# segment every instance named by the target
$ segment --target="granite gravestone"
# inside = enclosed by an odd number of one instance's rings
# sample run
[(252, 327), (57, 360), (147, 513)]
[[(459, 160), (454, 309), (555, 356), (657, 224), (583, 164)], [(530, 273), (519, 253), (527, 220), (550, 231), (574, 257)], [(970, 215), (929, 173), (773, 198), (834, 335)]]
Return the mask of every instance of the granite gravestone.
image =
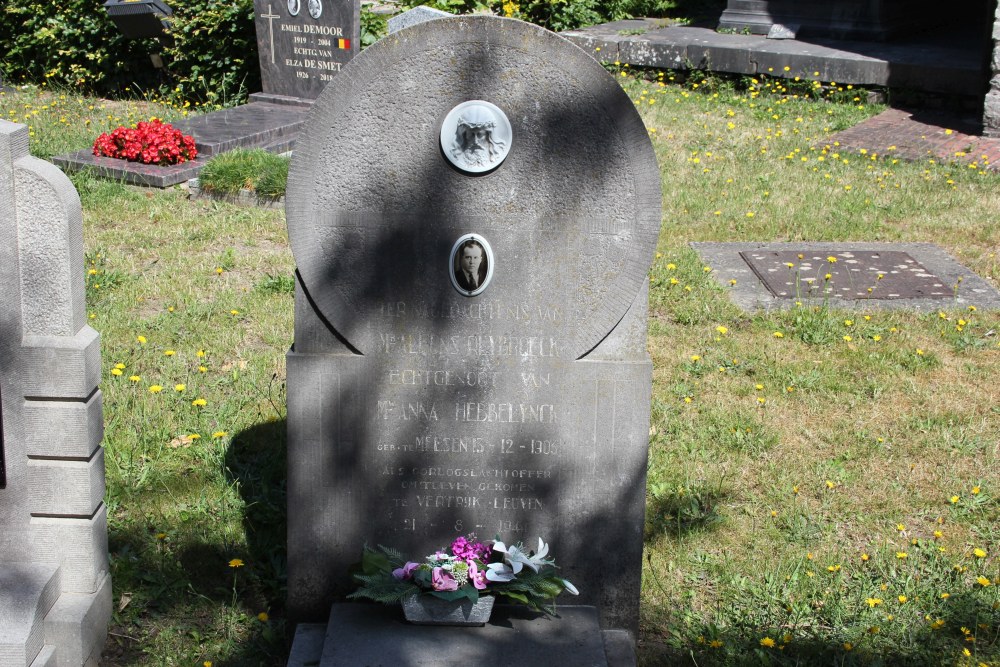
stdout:
[(358, 51), (360, 31), (360, 0), (254, 0), (255, 23), (263, 91), (252, 96), (253, 101), (294, 103), (315, 100), (326, 85)]
[(0, 120), (0, 295), (0, 411), (5, 485), (0, 490), (0, 665), (97, 665), (107, 632), (112, 598), (107, 555), (107, 511), (102, 499), (105, 491), (102, 409), (98, 334), (85, 323), (82, 213), (76, 191), (64, 174), (51, 164), (28, 155), (28, 127)]
[(346, 571), (365, 544), (393, 546), (416, 559), (466, 533), (510, 541), (544, 539), (582, 595), (571, 602), (598, 606), (602, 628), (637, 629), (651, 379), (646, 343), (647, 276), (661, 224), (660, 175), (648, 135), (630, 100), (603, 68), (570, 42), (528, 23), (483, 16), (431, 20), (390, 35), (357, 57), (314, 103), (292, 162), (285, 205), (290, 239), (298, 270), (294, 345), (288, 356), (289, 609), (295, 620), (326, 619), (332, 600), (354, 588)]

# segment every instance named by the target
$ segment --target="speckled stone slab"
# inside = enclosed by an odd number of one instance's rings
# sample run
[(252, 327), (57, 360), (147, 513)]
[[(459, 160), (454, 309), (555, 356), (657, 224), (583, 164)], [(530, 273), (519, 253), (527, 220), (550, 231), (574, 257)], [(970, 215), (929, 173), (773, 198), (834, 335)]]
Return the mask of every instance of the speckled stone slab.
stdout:
[(691, 243), (704, 262), (712, 268), (715, 279), (725, 286), (734, 302), (747, 310), (787, 308), (802, 300), (824, 300), (832, 306), (852, 309), (859, 308), (934, 310), (952, 306), (986, 308), (1000, 308), (1000, 293), (987, 281), (972, 272), (936, 245), (923, 243), (904, 243), (827, 242), (823, 243)]
[(476, 664), (565, 665), (575, 667), (634, 667), (636, 663), (634, 651), (619, 631), (601, 631), (596, 607), (559, 605), (555, 617), (546, 617), (519, 607), (497, 605), (488, 624), (481, 627), (429, 627), (405, 623), (399, 607), (365, 604), (333, 604), (328, 624), (300, 625), (294, 641), (288, 667), (353, 667), (411, 665), (425, 667), (447, 667)]

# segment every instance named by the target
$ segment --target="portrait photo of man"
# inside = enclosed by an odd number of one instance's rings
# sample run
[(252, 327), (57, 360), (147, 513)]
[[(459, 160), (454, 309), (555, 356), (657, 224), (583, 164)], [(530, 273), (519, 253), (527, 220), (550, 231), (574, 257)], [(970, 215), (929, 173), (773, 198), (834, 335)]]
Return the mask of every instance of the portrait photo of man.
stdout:
[(474, 235), (468, 235), (457, 242), (452, 253), (453, 283), (458, 290), (467, 296), (477, 294), (483, 290), (491, 277), (490, 262), (491, 254), (485, 241)]

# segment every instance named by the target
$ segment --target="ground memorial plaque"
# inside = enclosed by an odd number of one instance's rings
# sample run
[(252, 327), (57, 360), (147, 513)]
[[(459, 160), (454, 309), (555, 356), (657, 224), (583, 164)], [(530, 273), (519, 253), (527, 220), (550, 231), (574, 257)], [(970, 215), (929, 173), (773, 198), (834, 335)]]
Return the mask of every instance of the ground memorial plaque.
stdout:
[(256, 101), (281, 101), (286, 98), (312, 101), (320, 94), (326, 85), (359, 50), (360, 12), (359, 0), (255, 0), (255, 22), (263, 92), (254, 96)]
[(289, 613), (298, 620), (325, 619), (333, 599), (353, 588), (346, 571), (365, 545), (383, 544), (420, 558), (462, 533), (514, 541), (543, 537), (582, 595), (571, 602), (598, 606), (603, 628), (637, 629), (651, 377), (646, 344), (647, 275), (661, 224), (660, 175), (648, 135), (630, 100), (603, 68), (570, 42), (527, 23), (477, 15), (429, 21), (390, 35), (357, 57), (315, 102), (291, 166), (285, 212), (298, 273), (294, 346), (288, 355)]

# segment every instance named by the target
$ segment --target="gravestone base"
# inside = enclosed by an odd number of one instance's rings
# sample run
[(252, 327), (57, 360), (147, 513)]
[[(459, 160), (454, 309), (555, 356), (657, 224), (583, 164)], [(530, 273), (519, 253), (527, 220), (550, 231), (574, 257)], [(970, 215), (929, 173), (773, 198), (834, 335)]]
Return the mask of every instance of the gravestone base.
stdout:
[(588, 606), (557, 606), (557, 616), (547, 617), (522, 607), (502, 605), (495, 606), (490, 622), (481, 627), (420, 626), (405, 622), (400, 607), (369, 604), (336, 603), (331, 607), (329, 624), (300, 624), (297, 629), (287, 667), (314, 665), (321, 667), (375, 667), (381, 665), (410, 665), (414, 667), (448, 667), (461, 664), (475, 664), (572, 665), (576, 667), (633, 667), (637, 664), (632, 639), (625, 630), (601, 631), (597, 608)]

